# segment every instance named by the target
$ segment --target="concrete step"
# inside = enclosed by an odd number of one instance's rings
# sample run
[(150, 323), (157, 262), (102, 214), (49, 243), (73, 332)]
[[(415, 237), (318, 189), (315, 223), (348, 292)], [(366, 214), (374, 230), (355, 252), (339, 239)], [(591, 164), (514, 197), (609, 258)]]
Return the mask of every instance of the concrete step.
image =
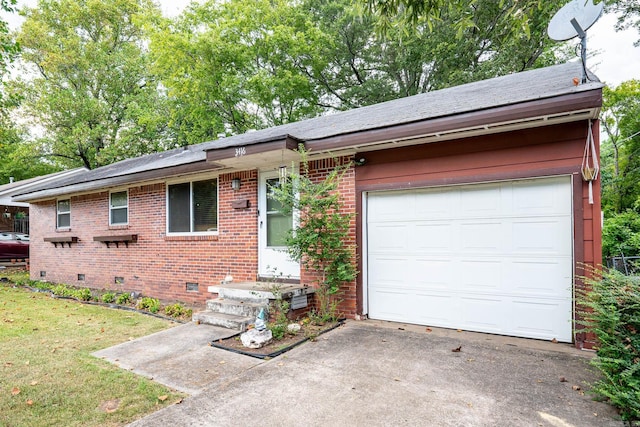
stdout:
[(229, 314), (240, 316), (256, 317), (262, 308), (268, 309), (268, 303), (261, 303), (249, 301), (221, 298), (215, 298), (217, 299), (208, 300), (206, 304), (208, 310), (218, 313)]
[[(212, 293), (217, 293), (219, 298), (242, 300), (242, 301), (263, 304), (267, 304), (269, 300), (276, 299), (272, 291), (276, 285), (274, 283), (260, 282), (232, 282), (214, 286), (209, 286), (208, 291)], [(290, 298), (293, 296), (314, 293), (315, 288), (297, 284), (277, 284), (282, 298)]]
[(220, 313), (213, 312), (209, 310), (205, 310), (205, 311), (194, 313), (192, 317), (192, 321), (210, 325), (222, 327), (239, 331), (241, 332), (246, 330), (248, 325), (254, 323), (256, 317), (234, 315), (230, 314)]

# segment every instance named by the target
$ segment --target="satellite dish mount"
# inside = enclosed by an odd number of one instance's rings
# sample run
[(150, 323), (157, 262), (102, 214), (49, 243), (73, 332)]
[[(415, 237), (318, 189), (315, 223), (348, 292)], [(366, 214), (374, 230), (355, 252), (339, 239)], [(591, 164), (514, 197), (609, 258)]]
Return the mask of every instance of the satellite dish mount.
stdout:
[(586, 83), (588, 78), (587, 74), (586, 65), (587, 38), (586, 31), (598, 20), (602, 13), (604, 6), (604, 1), (594, 5), (592, 0), (572, 0), (564, 6), (554, 15), (549, 24), (547, 31), (550, 38), (557, 41), (562, 41), (569, 40), (575, 37), (579, 37), (581, 41), (581, 52), (582, 70), (583, 70), (581, 82)]

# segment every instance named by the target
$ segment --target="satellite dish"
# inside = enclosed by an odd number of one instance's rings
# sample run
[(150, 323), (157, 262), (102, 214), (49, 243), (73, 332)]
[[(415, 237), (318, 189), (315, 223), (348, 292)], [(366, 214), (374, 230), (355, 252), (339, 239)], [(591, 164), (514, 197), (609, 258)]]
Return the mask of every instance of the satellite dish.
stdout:
[(587, 79), (586, 62), (586, 32), (599, 18), (603, 12), (604, 4), (604, 0), (595, 6), (592, 0), (572, 0), (561, 8), (553, 17), (549, 23), (547, 30), (549, 37), (554, 40), (559, 41), (569, 40), (575, 37), (580, 37), (581, 41), (581, 57), (583, 69), (582, 79), (582, 83), (586, 83)]
[(579, 30), (571, 23), (574, 19), (583, 33), (589, 29), (599, 18), (603, 12), (604, 4), (604, 0), (596, 5), (590, 0), (573, 0), (564, 6), (554, 15), (549, 24), (547, 31), (550, 38), (557, 41), (565, 41), (581, 35)]

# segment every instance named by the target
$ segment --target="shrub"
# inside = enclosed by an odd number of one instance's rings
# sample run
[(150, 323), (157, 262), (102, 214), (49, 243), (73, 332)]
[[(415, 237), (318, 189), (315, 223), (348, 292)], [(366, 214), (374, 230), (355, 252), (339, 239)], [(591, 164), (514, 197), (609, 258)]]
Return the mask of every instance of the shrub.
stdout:
[(72, 290), (71, 292), (71, 296), (79, 300), (84, 301), (89, 301), (92, 299), (92, 295), (91, 291), (87, 288), (83, 288), (83, 289)]
[(143, 297), (137, 302), (136, 308), (142, 310), (147, 310), (152, 313), (157, 313), (160, 309), (160, 304), (159, 300), (154, 298), (148, 297)]
[(128, 304), (131, 300), (131, 295), (128, 293), (125, 293), (118, 295), (115, 300), (116, 304), (123, 305), (124, 305)]
[(278, 210), (287, 216), (297, 211), (299, 218), (294, 229), (288, 232), (286, 240), (287, 252), (291, 259), (300, 262), (303, 267), (318, 274), (317, 305), (316, 309), (321, 318), (337, 317), (338, 297), (341, 286), (354, 280), (357, 273), (354, 262), (355, 249), (349, 235), (350, 225), (355, 214), (346, 210), (339, 191), (339, 184), (350, 168), (350, 164), (335, 167), (322, 181), (315, 180), (310, 172), (309, 161), (303, 146), (299, 146), (302, 174), (292, 173), (289, 179), (271, 188), (270, 198), (280, 203)]
[(167, 306), (164, 309), (166, 315), (176, 318), (183, 316), (190, 317), (192, 314), (192, 309), (186, 309), (183, 305), (179, 303), (175, 303)]
[(69, 297), (73, 296), (73, 290), (68, 288), (65, 284), (59, 284), (54, 286), (51, 290), (54, 295), (62, 297)]
[(105, 303), (113, 303), (116, 299), (116, 294), (113, 292), (105, 292), (101, 297), (101, 301)]
[(602, 234), (603, 257), (611, 257), (623, 255), (627, 256), (636, 256), (640, 255), (640, 214), (632, 210), (629, 210), (605, 219)]
[(604, 377), (594, 385), (593, 392), (608, 399), (612, 405), (618, 407), (624, 420), (633, 421), (640, 420), (640, 277), (625, 276), (612, 269), (601, 272), (594, 272), (594, 279), (586, 278), (585, 282), (593, 288), (581, 297), (583, 306), (587, 308), (582, 312), (587, 330), (595, 333), (599, 342), (597, 350), (597, 356), (592, 362)]
[[(278, 289), (273, 292), (276, 298), (270, 305), (269, 309), (273, 318), (273, 322), (268, 322), (268, 329), (271, 330), (273, 338), (276, 340), (282, 339), (288, 331), (289, 320), (287, 316), (290, 309), (290, 303), (282, 298), (280, 290)], [(277, 289), (276, 285), (273, 289)]]

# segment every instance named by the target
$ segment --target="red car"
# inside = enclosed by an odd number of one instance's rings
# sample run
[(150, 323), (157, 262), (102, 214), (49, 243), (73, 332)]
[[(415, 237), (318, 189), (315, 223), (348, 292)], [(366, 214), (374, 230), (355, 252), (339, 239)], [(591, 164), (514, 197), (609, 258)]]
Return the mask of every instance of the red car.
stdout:
[(0, 259), (23, 259), (29, 257), (29, 236), (21, 233), (4, 232), (0, 232)]

